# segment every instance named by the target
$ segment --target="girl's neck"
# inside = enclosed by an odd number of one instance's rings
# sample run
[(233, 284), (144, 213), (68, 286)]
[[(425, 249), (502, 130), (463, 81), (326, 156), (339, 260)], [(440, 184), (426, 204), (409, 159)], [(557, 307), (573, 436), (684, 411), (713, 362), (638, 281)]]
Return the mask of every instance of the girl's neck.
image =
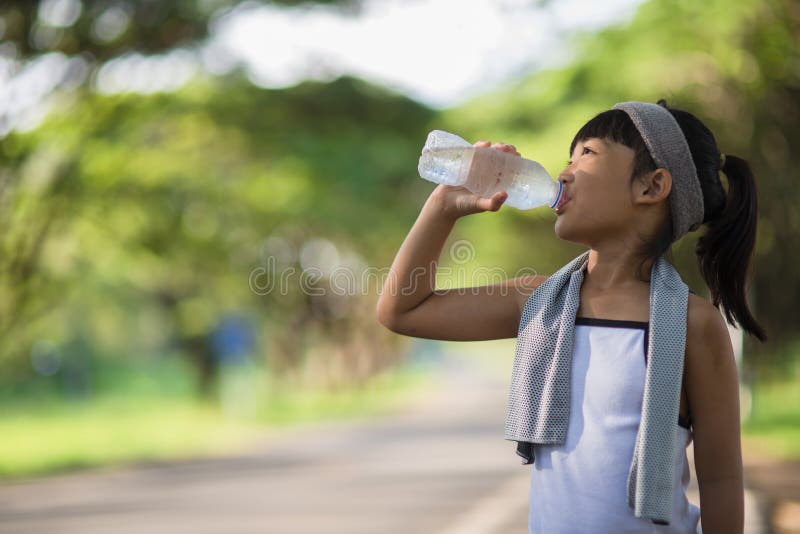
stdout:
[(594, 291), (602, 291), (628, 289), (645, 284), (649, 285), (651, 268), (653, 264), (653, 260), (648, 260), (642, 265), (641, 272), (645, 279), (640, 279), (637, 272), (642, 258), (628, 252), (612, 251), (604, 252), (591, 249), (588, 258), (583, 284)]

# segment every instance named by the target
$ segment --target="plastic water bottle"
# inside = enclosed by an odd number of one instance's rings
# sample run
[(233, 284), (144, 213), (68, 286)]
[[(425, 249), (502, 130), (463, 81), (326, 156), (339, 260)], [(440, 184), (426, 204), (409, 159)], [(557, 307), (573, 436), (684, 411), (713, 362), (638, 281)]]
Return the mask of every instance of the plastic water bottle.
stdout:
[(465, 187), (474, 194), (487, 198), (499, 191), (506, 191), (508, 196), (504, 204), (523, 210), (544, 206), (555, 208), (561, 196), (563, 184), (553, 179), (540, 163), (530, 160), (489, 147), (476, 147), (457, 135), (440, 130), (434, 130), (429, 133), (419, 160), (418, 169), (421, 177), (435, 183)]

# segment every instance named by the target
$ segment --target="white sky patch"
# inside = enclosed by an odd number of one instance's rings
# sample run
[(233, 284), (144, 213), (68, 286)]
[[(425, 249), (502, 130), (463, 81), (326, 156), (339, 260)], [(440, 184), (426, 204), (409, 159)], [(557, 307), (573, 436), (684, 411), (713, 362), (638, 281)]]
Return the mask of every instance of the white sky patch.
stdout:
[[(215, 21), (211, 49), (220, 48), (246, 65), (253, 82), (264, 87), (279, 88), (290, 86), (307, 79), (329, 80), (341, 74), (351, 74), (391, 87), (435, 107), (451, 106), (538, 67), (553, 66), (570, 59), (567, 38), (575, 31), (594, 30), (630, 19), (642, 0), (610, 0), (601, 3), (582, 0), (553, 1), (545, 8), (526, 6), (524, 1), (450, 0), (375, 0), (366, 3), (361, 15), (353, 16), (331, 7), (280, 8), (272, 6), (245, 6)], [(222, 54), (218, 51), (208, 55), (218, 59)]]
[(57, 52), (43, 55), (21, 67), (16, 61), (0, 54), (0, 137), (4, 136), (12, 129), (26, 130), (35, 128), (48, 111), (45, 101), (48, 95), (58, 88), (69, 90), (73, 89), (85, 80), (89, 69), (85, 60), (80, 55), (70, 58)]
[(127, 54), (108, 62), (99, 70), (95, 84), (96, 90), (103, 93), (137, 92), (143, 94), (150, 94), (158, 92), (170, 92), (178, 89), (185, 85), (198, 71), (198, 63), (195, 54), (190, 51), (182, 49), (175, 49), (165, 54), (146, 56), (138, 54)]

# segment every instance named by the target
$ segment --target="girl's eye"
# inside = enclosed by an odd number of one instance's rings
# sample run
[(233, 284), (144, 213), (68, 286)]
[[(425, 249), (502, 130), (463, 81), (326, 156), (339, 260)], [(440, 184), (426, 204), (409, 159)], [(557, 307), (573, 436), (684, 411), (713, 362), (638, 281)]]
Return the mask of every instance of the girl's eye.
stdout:
[[(586, 153), (587, 150), (590, 153), (594, 153), (596, 152), (588, 147), (583, 147), (583, 153)], [(568, 166), (572, 165), (572, 162), (569, 158), (566, 162), (567, 167)]]

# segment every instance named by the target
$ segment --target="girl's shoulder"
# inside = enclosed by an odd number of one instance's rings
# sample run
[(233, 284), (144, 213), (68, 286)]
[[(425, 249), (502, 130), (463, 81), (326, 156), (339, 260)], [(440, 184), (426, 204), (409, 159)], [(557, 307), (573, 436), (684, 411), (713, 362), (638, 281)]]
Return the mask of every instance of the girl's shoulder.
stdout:
[(685, 356), (686, 360), (686, 365), (689, 369), (705, 367), (710, 359), (727, 358), (733, 354), (731, 340), (726, 321), (719, 309), (705, 298), (691, 292), (688, 297), (687, 323)]
[(691, 337), (695, 340), (702, 335), (703, 331), (707, 328), (710, 321), (713, 321), (715, 314), (721, 317), (719, 310), (707, 299), (690, 290), (689, 291), (687, 309), (687, 345)]

